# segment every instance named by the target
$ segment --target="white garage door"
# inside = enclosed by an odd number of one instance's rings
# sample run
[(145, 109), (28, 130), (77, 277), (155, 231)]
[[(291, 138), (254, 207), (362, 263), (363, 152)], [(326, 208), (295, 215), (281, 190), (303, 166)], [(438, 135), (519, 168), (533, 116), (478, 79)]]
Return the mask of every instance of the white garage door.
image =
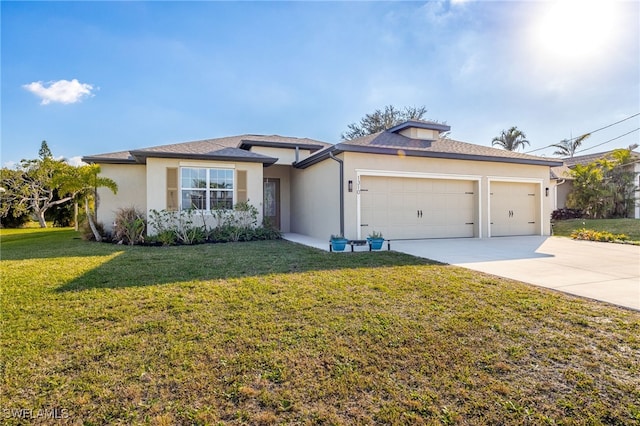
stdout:
[(494, 181), (490, 183), (490, 206), (491, 236), (535, 235), (540, 233), (540, 210), (539, 206), (540, 200), (540, 185), (533, 183), (500, 182)]
[(432, 238), (473, 237), (475, 228), (477, 190), (475, 181), (369, 176), (362, 176), (360, 188), (361, 235), (363, 238), (373, 231), (382, 232), (385, 238), (395, 239), (412, 238)]

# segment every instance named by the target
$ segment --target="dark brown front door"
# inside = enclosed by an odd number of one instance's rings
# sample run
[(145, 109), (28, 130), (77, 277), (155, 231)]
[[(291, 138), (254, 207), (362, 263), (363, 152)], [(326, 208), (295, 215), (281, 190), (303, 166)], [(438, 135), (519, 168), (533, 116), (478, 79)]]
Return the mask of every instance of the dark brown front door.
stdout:
[(274, 178), (264, 178), (263, 189), (263, 215), (266, 221), (274, 227), (279, 230), (281, 225), (280, 220), (280, 179)]

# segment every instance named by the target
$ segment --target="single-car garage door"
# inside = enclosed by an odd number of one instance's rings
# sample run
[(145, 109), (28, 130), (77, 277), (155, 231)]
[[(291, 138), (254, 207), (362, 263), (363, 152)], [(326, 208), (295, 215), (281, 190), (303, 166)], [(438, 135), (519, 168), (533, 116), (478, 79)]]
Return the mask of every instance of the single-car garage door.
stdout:
[(393, 239), (414, 238), (436, 238), (473, 237), (476, 229), (476, 213), (477, 197), (476, 182), (461, 180), (366, 176), (362, 176), (360, 182), (360, 216), (361, 234), (363, 238), (373, 231), (382, 232), (385, 238)]
[(540, 185), (535, 183), (508, 182), (492, 181), (490, 185), (490, 214), (491, 236), (540, 235)]

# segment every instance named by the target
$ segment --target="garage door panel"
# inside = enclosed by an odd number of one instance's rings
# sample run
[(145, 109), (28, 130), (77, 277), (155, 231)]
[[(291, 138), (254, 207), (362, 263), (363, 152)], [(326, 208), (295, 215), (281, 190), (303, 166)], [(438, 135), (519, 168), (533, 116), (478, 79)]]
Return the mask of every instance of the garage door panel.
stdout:
[(534, 235), (540, 232), (540, 210), (539, 206), (541, 201), (540, 190), (540, 185), (535, 183), (509, 182), (491, 182), (490, 196), (491, 236)]
[[(477, 183), (473, 181), (391, 177), (374, 177), (362, 176), (361, 181), (361, 188), (365, 190), (360, 193), (361, 223), (369, 226), (361, 228), (362, 238), (373, 230), (383, 232), (386, 238), (398, 239), (403, 238), (427, 238), (474, 237), (475, 227), (472, 223), (476, 214), (477, 195), (474, 193)], [(374, 211), (385, 211), (387, 214), (378, 214)]]

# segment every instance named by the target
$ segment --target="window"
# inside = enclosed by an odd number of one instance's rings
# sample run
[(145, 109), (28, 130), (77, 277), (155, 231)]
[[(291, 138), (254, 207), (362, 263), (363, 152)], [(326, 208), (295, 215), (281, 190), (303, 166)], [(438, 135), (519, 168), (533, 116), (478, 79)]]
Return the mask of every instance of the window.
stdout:
[(233, 209), (234, 171), (230, 169), (181, 168), (181, 206), (182, 210), (195, 209), (202, 210), (229, 209)]

